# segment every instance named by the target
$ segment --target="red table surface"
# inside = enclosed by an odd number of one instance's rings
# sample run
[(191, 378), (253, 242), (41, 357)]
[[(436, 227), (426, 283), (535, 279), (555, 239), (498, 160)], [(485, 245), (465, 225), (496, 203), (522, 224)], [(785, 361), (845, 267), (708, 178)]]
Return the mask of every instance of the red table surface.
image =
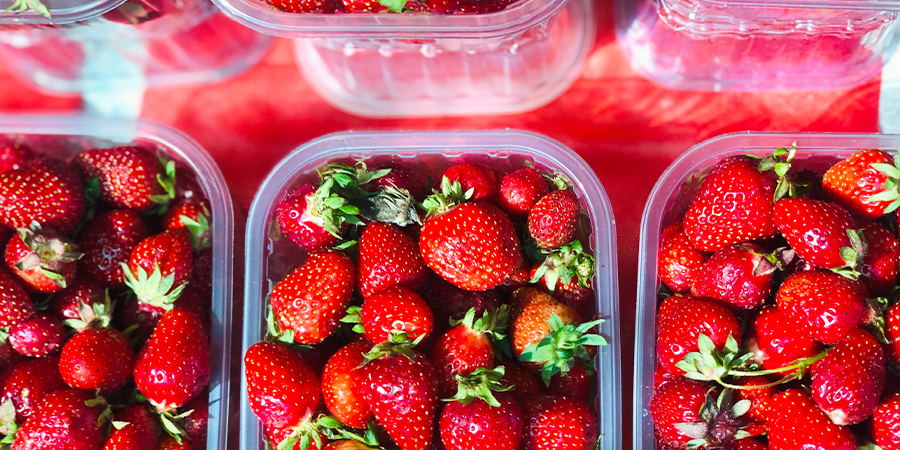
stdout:
[[(488, 117), (405, 119), (368, 119), (345, 114), (319, 99), (301, 77), (294, 60), (290, 40), (279, 40), (261, 64), (236, 78), (212, 85), (152, 90), (146, 96), (141, 116), (176, 127), (200, 142), (218, 162), (238, 206), (245, 212), (265, 175), (286, 154), (307, 141), (329, 133), (350, 130), (422, 130), (515, 128), (543, 133), (573, 148), (593, 167), (611, 199), (617, 227), (621, 322), (623, 430), (623, 449), (631, 448), (632, 391), (635, 304), (640, 220), (647, 195), (665, 168), (680, 154), (701, 141), (725, 133), (750, 130), (763, 131), (878, 132), (879, 79), (875, 79), (855, 89), (812, 93), (700, 93), (669, 90), (642, 78), (632, 70), (614, 38), (612, 0), (599, 0), (597, 43), (579, 79), (563, 96), (543, 108), (524, 114)], [(31, 92), (0, 70), (0, 113), (72, 111), (81, 107), (79, 98), (54, 98)]]

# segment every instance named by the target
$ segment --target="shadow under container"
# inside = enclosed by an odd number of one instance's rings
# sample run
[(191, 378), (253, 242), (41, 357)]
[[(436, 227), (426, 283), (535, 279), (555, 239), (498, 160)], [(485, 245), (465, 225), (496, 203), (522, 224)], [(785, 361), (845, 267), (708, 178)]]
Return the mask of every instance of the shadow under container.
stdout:
[(437, 15), (413, 13), (395, 14), (300, 14), (275, 11), (260, 0), (214, 0), (219, 7), (234, 19), (258, 31), (284, 37), (295, 38), (296, 55), (308, 84), (328, 102), (347, 112), (370, 117), (502, 114), (520, 113), (542, 106), (562, 94), (577, 78), (594, 42), (595, 26), (593, 0), (518, 0), (503, 11), (481, 15)]
[[(273, 286), (304, 260), (303, 252), (278, 232), (276, 208), (285, 195), (303, 184), (319, 181), (316, 170), (335, 160), (346, 163), (399, 158), (412, 167), (415, 173), (440, 173), (451, 165), (466, 161), (480, 162), (502, 172), (519, 167), (528, 160), (538, 168), (559, 171), (573, 182), (575, 192), (590, 221), (591, 233), (587, 238), (597, 264), (593, 280), (599, 317), (607, 320), (599, 326), (599, 333), (607, 338), (609, 345), (600, 347), (595, 362), (597, 373), (596, 397), (592, 407), (598, 415), (601, 438), (600, 450), (619, 450), (621, 446), (621, 382), (618, 311), (618, 295), (614, 221), (609, 201), (603, 188), (593, 171), (578, 155), (560, 143), (540, 135), (521, 131), (474, 131), (466, 132), (344, 133), (329, 135), (301, 146), (280, 162), (263, 183), (252, 204), (247, 225), (243, 353), (266, 336), (266, 309), (268, 296)], [(241, 450), (262, 450), (266, 448), (263, 427), (251, 409), (246, 396), (246, 379), (242, 370), (241, 435)]]
[(84, 116), (54, 116), (0, 115), (0, 136), (19, 139), (41, 154), (65, 160), (84, 150), (129, 145), (137, 145), (158, 150), (181, 166), (191, 169), (209, 201), (211, 215), (212, 281), (211, 328), (210, 332), (211, 372), (209, 388), (209, 409), (207, 450), (223, 450), (227, 448), (228, 431), (230, 374), (229, 369), (232, 330), (231, 326), (234, 217), (232, 202), (222, 174), (212, 159), (196, 142), (177, 131), (156, 123), (142, 120), (132, 121), (96, 118)]
[(743, 155), (770, 156), (776, 148), (789, 147), (796, 141), (798, 151), (791, 165), (796, 170), (809, 169), (821, 175), (835, 163), (857, 152), (868, 149), (880, 149), (891, 153), (900, 147), (900, 135), (797, 133), (738, 133), (713, 138), (693, 147), (669, 166), (654, 186), (644, 209), (641, 230), (637, 290), (633, 408), (633, 441), (635, 450), (651, 450), (656, 448), (654, 425), (648, 408), (653, 396), (654, 374), (656, 367), (656, 329), (658, 294), (661, 284), (657, 276), (657, 266), (662, 230), (681, 219), (706, 175), (715, 164), (728, 157)]
[(899, 1), (840, 0), (616, 0), (616, 22), (618, 39), (635, 69), (652, 80), (673, 88), (710, 91), (825, 90), (845, 88), (860, 84), (878, 73), (896, 50)]

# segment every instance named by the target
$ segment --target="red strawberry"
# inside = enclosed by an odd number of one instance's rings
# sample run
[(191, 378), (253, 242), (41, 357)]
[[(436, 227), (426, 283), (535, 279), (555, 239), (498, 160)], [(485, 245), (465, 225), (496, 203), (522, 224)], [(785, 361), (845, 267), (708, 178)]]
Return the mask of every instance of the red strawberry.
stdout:
[(679, 378), (673, 381), (663, 384), (656, 390), (650, 403), (649, 410), (655, 426), (656, 436), (665, 444), (683, 449), (686, 443), (695, 438), (684, 433), (678, 425), (684, 423), (691, 424), (703, 422), (699, 414), (707, 401), (708, 394), (711, 389), (709, 385), (684, 378)]
[(322, 393), (325, 404), (331, 414), (345, 425), (356, 428), (365, 428), (371, 415), (371, 411), (364, 399), (362, 393), (362, 371), (358, 368), (365, 360), (364, 354), (371, 349), (371, 344), (364, 342), (355, 342), (345, 346), (329, 358), (322, 376)]
[(583, 401), (553, 396), (538, 396), (525, 400), (521, 405), (525, 419), (525, 426), (522, 446), (522, 450), (585, 450), (595, 448), (598, 444), (598, 427), (597, 420), (594, 414)]
[(106, 290), (92, 278), (78, 276), (68, 287), (56, 293), (51, 299), (49, 310), (53, 315), (71, 327), (74, 323), (66, 321), (81, 321), (86, 326), (96, 320), (104, 320), (95, 312), (95, 305), (100, 308), (107, 300)]
[(657, 368), (654, 372), (653, 386), (654, 390), (658, 390), (662, 385), (668, 382), (676, 380), (681, 378), (681, 375), (675, 375), (665, 371), (659, 368)]
[(431, 275), (422, 291), (421, 295), (431, 308), (434, 316), (435, 329), (440, 330), (448, 329), (450, 320), (462, 320), (470, 308), (474, 308), (476, 316), (480, 316), (487, 310), (494, 310), (501, 306), (497, 290), (483, 291), (466, 291), (452, 284), (437, 275)]
[(495, 404), (491, 404), (480, 398), (473, 398), (449, 402), (442, 411), (439, 422), (441, 439), (446, 450), (468, 450), (472, 449), (495, 450), (518, 450), (522, 438), (523, 422), (522, 412), (516, 401), (510, 395), (499, 393), (493, 395)]
[(816, 403), (836, 425), (849, 425), (858, 423), (869, 417), (877, 407), (883, 391), (886, 377), (884, 356), (879, 343), (868, 332), (858, 329), (851, 332), (848, 336), (829, 351), (828, 355), (812, 367), (812, 396)]
[(65, 234), (73, 230), (80, 221), (84, 213), (85, 203), (81, 182), (76, 172), (68, 165), (61, 161), (40, 157), (30, 161), (22, 168), (5, 172), (0, 175), (0, 222), (14, 229), (29, 227), (33, 221), (45, 226)]
[(764, 377), (758, 376), (752, 377), (739, 377), (736, 383), (745, 389), (735, 390), (735, 399), (739, 401), (742, 400), (747, 400), (751, 402), (750, 408), (746, 415), (752, 421), (743, 430), (753, 435), (759, 435), (764, 434), (766, 430), (765, 426), (769, 411), (769, 401), (777, 392), (776, 387), (768, 385), (770, 381)]
[[(851, 240), (847, 230), (854, 231), (854, 222), (848, 212), (839, 206), (806, 198), (788, 198), (778, 202), (775, 207), (775, 222), (783, 236), (801, 258), (816, 267), (829, 269), (847, 266), (856, 269), (858, 254), (863, 253)], [(842, 254), (841, 249), (846, 247), (856, 251), (852, 254)]]
[(391, 286), (400, 286), (416, 292), (424, 285), (429, 272), (418, 250), (417, 243), (402, 232), (397, 226), (378, 222), (374, 222), (366, 227), (359, 241), (358, 278), (358, 288), (364, 299)]
[(712, 255), (695, 274), (695, 280), (690, 292), (697, 297), (707, 297), (721, 301), (733, 307), (744, 309), (752, 309), (760, 306), (770, 294), (772, 283), (772, 274), (778, 267), (770, 261), (762, 248), (753, 244), (745, 243), (722, 248)]
[(414, 172), (399, 162), (391, 161), (392, 162), (376, 163), (369, 166), (369, 171), (377, 171), (386, 169), (390, 169), (390, 172), (384, 175), (373, 179), (364, 186), (366, 190), (371, 192), (391, 186), (407, 190), (413, 197), (417, 201), (421, 202), (431, 193)]
[(106, 287), (120, 287), (125, 286), (123, 270), (120, 264), (128, 263), (132, 252), (138, 244), (149, 236), (149, 231), (141, 218), (136, 212), (129, 210), (113, 210), (99, 214), (94, 218), (86, 223), (76, 240), (79, 249), (83, 254), (78, 266), (80, 273), (89, 275)]
[[(460, 183), (463, 192), (472, 190), (470, 200), (492, 203), (496, 202), (499, 189), (499, 185), (495, 173), (490, 169), (482, 165), (467, 163), (464, 163), (449, 167), (442, 175), (441, 180), (445, 177), (452, 183), (456, 182)], [(441, 189), (440, 185), (443, 181), (439, 181), (434, 187), (434, 189)]]
[(203, 295), (212, 296), (212, 264), (213, 254), (211, 246), (199, 250), (194, 253), (194, 269), (191, 284)]
[(675, 293), (685, 294), (690, 292), (691, 287), (697, 278), (697, 274), (708, 256), (704, 253), (694, 248), (684, 231), (679, 221), (663, 230), (658, 258), (657, 271), (660, 280)]
[(173, 161), (165, 161), (148, 150), (138, 147), (118, 147), (106, 149), (97, 149), (80, 152), (73, 160), (73, 164), (78, 168), (85, 180), (99, 179), (100, 199), (114, 208), (122, 208), (143, 211), (160, 204), (167, 204), (175, 195), (174, 187), (175, 165)]
[(439, 395), (443, 398), (447, 398), (453, 395), (457, 390), (457, 384), (456, 375), (467, 376), (477, 369), (485, 368), (490, 369), (494, 367), (494, 350), (492, 346), (492, 337), (496, 339), (495, 332), (502, 333), (506, 325), (507, 317), (506, 307), (496, 311), (487, 311), (476, 321), (475, 309), (469, 310), (463, 320), (442, 336), (428, 354), (429, 360), (435, 369), (438, 383)]
[(126, 299), (124, 305), (117, 309), (116, 321), (119, 329), (127, 329), (136, 326), (130, 335), (131, 340), (140, 344), (144, 343), (150, 337), (163, 314), (155, 309), (152, 311), (136, 299)]
[(686, 212), (683, 223), (684, 231), (696, 248), (702, 251), (714, 251), (733, 244), (771, 237), (777, 233), (774, 221), (774, 183), (768, 175), (759, 171), (747, 157), (732, 157), (719, 162), (707, 176)]
[(549, 190), (547, 182), (541, 174), (532, 168), (523, 168), (503, 176), (500, 187), (498, 205), (503, 211), (511, 215), (526, 216), (539, 200), (548, 194)]
[(28, 145), (19, 142), (6, 140), (0, 147), (0, 173), (6, 172), (12, 170), (17, 170), (25, 166), (29, 160), (33, 159), (34, 155), (31, 149)]
[(19, 323), (34, 314), (34, 306), (28, 294), (15, 277), (11, 275), (4, 269), (0, 267), (0, 328), (8, 327)]
[(281, 231), (292, 242), (307, 252), (313, 252), (323, 250), (335, 246), (340, 242), (342, 234), (351, 223), (358, 223), (359, 219), (355, 215), (359, 211), (347, 204), (345, 200), (336, 193), (333, 178), (329, 178), (318, 188), (310, 184), (304, 185), (287, 195), (278, 206), (276, 214)]
[(135, 356), (125, 336), (117, 330), (106, 328), (94, 328), (81, 331), (71, 338), (64, 346), (61, 353), (59, 371), (68, 385), (73, 388), (99, 392), (102, 395), (109, 395), (119, 390), (130, 380), (135, 361)]
[(33, 223), (30, 228), (20, 228), (7, 244), (4, 257), (7, 265), (24, 283), (26, 287), (34, 291), (52, 293), (61, 290), (74, 280), (76, 271), (76, 262), (83, 254), (74, 251), (74, 244), (50, 229), (42, 229), (39, 224)]
[(94, 405), (92, 396), (86, 392), (72, 389), (65, 389), (46, 395), (38, 408), (25, 422), (16, 434), (15, 439), (11, 447), (12, 450), (100, 450), (105, 441), (104, 422), (101, 418), (103, 407)]
[(183, 229), (173, 229), (144, 239), (133, 249), (127, 265), (122, 264), (126, 285), (131, 288), (140, 302), (156, 308), (161, 312), (171, 309), (186, 284), (190, 279), (193, 269), (193, 256), (189, 232)]
[(204, 203), (193, 201), (177, 201), (169, 207), (162, 219), (163, 227), (167, 229), (185, 228), (189, 231), (194, 249), (197, 250), (210, 246), (211, 240), (210, 220), (211, 216), (208, 206)]
[(508, 393), (520, 401), (524, 399), (541, 393), (541, 385), (537, 379), (528, 371), (514, 361), (504, 361), (503, 364), (505, 371), (504, 375), (501, 380), (502, 385), (513, 387)]
[(200, 392), (209, 383), (210, 371), (210, 352), (208, 339), (198, 318), (192, 314), (175, 308), (163, 316), (153, 333), (137, 357), (133, 372), (135, 382), (139, 391), (161, 412), (170, 412), (183, 405)]
[(151, 450), (155, 448), (159, 432), (159, 428), (154, 417), (146, 407), (139, 405), (134, 405), (114, 415), (114, 427), (102, 450)]
[(0, 393), (2, 393), (2, 387), (5, 382), (6, 378), (12, 370), (14, 368), (21, 362), (27, 359), (21, 355), (13, 349), (13, 348), (7, 341), (8, 333), (0, 330), (0, 367), (3, 367), (0, 370)]
[(693, 301), (697, 299), (689, 295), (684, 296), (676, 295), (675, 296), (667, 297), (662, 300), (658, 308), (657, 317), (657, 327), (660, 332), (667, 326), (675, 320), (680, 312), (685, 306), (690, 305)]
[(392, 330), (397, 330), (405, 332), (414, 340), (420, 337), (427, 337), (433, 329), (433, 315), (427, 304), (419, 295), (401, 287), (391, 287), (371, 296), (365, 300), (360, 315), (366, 339), (372, 342), (379, 343), (387, 341)]
[(209, 202), (203, 188), (197, 180), (193, 171), (187, 168), (178, 167), (176, 171), (175, 184), (175, 199), (182, 201)]
[(503, 10), (515, 0), (448, 0), (450, 12), (459, 13), (486, 14)]
[(0, 404), (11, 400), (15, 407), (17, 423), (21, 423), (36, 411), (38, 406), (45, 396), (51, 393), (67, 387), (60, 375), (58, 370), (59, 358), (55, 356), (44, 358), (28, 360), (15, 367), (3, 387), (0, 399)]
[(279, 326), (283, 330), (293, 332), (293, 338), (297, 343), (312, 344), (320, 342), (329, 336), (339, 327), (341, 318), (350, 302), (354, 287), (354, 269), (352, 261), (342, 253), (336, 252), (312, 254), (302, 266), (296, 269), (278, 283), (273, 290), (270, 302)]
[(860, 279), (866, 286), (870, 294), (874, 296), (885, 296), (891, 293), (896, 282), (900, 268), (900, 243), (896, 237), (883, 226), (877, 223), (871, 223), (862, 230), (862, 236), (866, 243), (867, 248), (859, 271), (861, 275)]
[(793, 322), (799, 331), (826, 345), (836, 344), (852, 330), (862, 325), (868, 315), (866, 300), (867, 294), (864, 285), (832, 272), (818, 271), (797, 273), (787, 278), (778, 290), (776, 297), (778, 309)]
[(895, 365), (900, 365), (900, 302), (890, 308), (885, 318), (885, 337), (889, 343), (884, 348), (885, 354), (887, 361)]
[(17, 352), (25, 356), (34, 357), (44, 357), (56, 351), (65, 341), (66, 333), (61, 321), (55, 317), (43, 313), (39, 313), (9, 328), (9, 343)]
[(588, 398), (590, 387), (590, 379), (587, 373), (581, 365), (576, 365), (564, 376), (558, 374), (553, 376), (547, 389), (548, 394), (567, 397), (574, 399), (584, 399)]
[(360, 441), (352, 440), (341, 440), (332, 442), (325, 446), (323, 450), (376, 450), (375, 448), (368, 446)]
[(306, 429), (321, 400), (319, 377), (292, 351), (282, 344), (261, 342), (250, 347), (244, 358), (244, 365), (247, 384), (247, 394), (252, 410), (269, 431), (281, 430), (272, 446), (277, 446), (288, 440), (296, 442), (310, 430)]
[(900, 450), (900, 414), (900, 393), (896, 393), (887, 397), (876, 409), (872, 417), (872, 437), (875, 443), (883, 450)]
[(892, 206), (892, 202), (900, 197), (895, 188), (890, 190), (886, 184), (890, 178), (896, 186), (896, 181), (900, 176), (900, 171), (895, 167), (893, 158), (886, 152), (879, 150), (865, 150), (856, 153), (837, 163), (826, 171), (823, 177), (822, 183), (825, 193), (838, 204), (859, 215), (871, 219), (875, 219), (896, 209), (896, 205)]
[(767, 446), (761, 442), (755, 439), (748, 439), (744, 439), (736, 440), (732, 441), (725, 445), (724, 450), (768, 450)]
[(766, 306), (759, 313), (752, 323), (748, 340), (748, 346), (754, 354), (753, 360), (764, 370), (773, 370), (790, 365), (796, 361), (813, 357), (823, 351), (823, 346), (811, 338), (803, 334), (797, 334), (797, 325), (774, 306)]
[(539, 246), (546, 249), (554, 249), (570, 243), (577, 235), (580, 206), (574, 193), (568, 190), (557, 190), (541, 198), (528, 214), (528, 229), (530, 234)]
[(175, 438), (171, 436), (163, 435), (156, 444), (155, 450), (193, 450), (193, 447), (185, 439), (180, 442)]
[(824, 412), (819, 410), (811, 397), (804, 392), (797, 389), (790, 389), (772, 397), (769, 403), (770, 414), (767, 423), (769, 447), (772, 450), (786, 450), (806, 448), (837, 450), (853, 450), (857, 448), (854, 436), (850, 429), (832, 423)]
[(183, 419), (181, 426), (185, 433), (183, 437), (193, 448), (202, 449), (207, 449), (207, 436), (209, 416), (209, 393), (207, 388), (202, 391), (179, 410), (184, 412), (193, 411)]
[(684, 300), (686, 301), (673, 317), (659, 316), (660, 325), (657, 336), (657, 359), (659, 368), (673, 374), (682, 374), (682, 370), (675, 366), (689, 353), (699, 351), (698, 339), (700, 334), (704, 334), (711, 339), (717, 349), (722, 350), (729, 336), (733, 337), (737, 342), (741, 342), (741, 332), (739, 323), (732, 312), (721, 304), (709, 301), (692, 298)]

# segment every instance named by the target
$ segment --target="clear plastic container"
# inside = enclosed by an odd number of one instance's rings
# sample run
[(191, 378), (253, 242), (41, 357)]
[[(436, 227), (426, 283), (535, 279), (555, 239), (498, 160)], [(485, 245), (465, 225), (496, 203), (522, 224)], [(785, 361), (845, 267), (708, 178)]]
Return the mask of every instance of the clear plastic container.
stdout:
[(576, 80), (594, 41), (594, 17), (592, 0), (520, 0), (502, 12), (481, 15), (377, 14), (298, 14), (275, 11), (260, 0), (213, 0), (229, 15), (245, 25), (262, 32), (299, 39), (296, 43), (297, 58), (308, 82), (318, 94), (337, 107), (354, 114), (377, 117), (518, 113), (542, 106), (557, 97)]
[[(617, 274), (615, 240), (615, 226), (609, 201), (602, 186), (591, 168), (574, 152), (558, 142), (533, 133), (503, 130), (468, 132), (344, 133), (329, 135), (301, 146), (278, 164), (263, 183), (251, 206), (247, 225), (243, 351), (265, 338), (265, 307), (270, 288), (294, 268), (301, 255), (300, 250), (287, 240), (270, 238), (277, 205), (287, 193), (301, 184), (318, 180), (315, 170), (334, 160), (366, 160), (398, 156), (424, 171), (439, 173), (451, 164), (465, 160), (485, 161), (498, 168), (518, 167), (526, 160), (533, 161), (537, 167), (558, 170), (573, 181), (575, 191), (592, 224), (590, 243), (596, 262), (596, 272), (593, 284), (596, 288), (599, 316), (608, 320), (600, 326), (600, 333), (608, 338), (610, 346), (600, 347), (596, 360), (598, 375), (597, 397), (595, 406), (599, 419), (602, 450), (617, 450), (621, 448), (621, 396)], [(246, 395), (242, 395), (241, 412), (241, 450), (262, 450), (266, 448), (260, 423), (250, 408)], [(242, 372), (241, 393), (246, 393), (246, 380)]]
[(792, 166), (800, 170), (809, 169), (821, 174), (837, 161), (863, 149), (878, 149), (893, 152), (900, 147), (900, 135), (797, 133), (736, 133), (713, 138), (693, 147), (669, 166), (656, 183), (645, 206), (641, 228), (637, 290), (633, 408), (633, 441), (635, 450), (650, 450), (655, 448), (654, 427), (649, 411), (649, 405), (653, 395), (653, 383), (656, 364), (656, 331), (657, 295), (660, 283), (657, 277), (657, 262), (662, 230), (679, 219), (687, 209), (694, 194), (701, 184), (706, 173), (717, 163), (727, 157), (746, 154), (769, 156), (777, 148), (790, 146), (796, 141), (798, 150)]
[(214, 161), (196, 142), (177, 131), (156, 123), (142, 120), (133, 121), (102, 119), (84, 116), (48, 116), (0, 115), (0, 135), (21, 138), (37, 152), (60, 159), (66, 159), (85, 149), (135, 143), (157, 147), (169, 157), (182, 163), (193, 170), (210, 203), (213, 261), (212, 265), (211, 354), (211, 369), (209, 403), (208, 450), (225, 450), (228, 433), (229, 402), (227, 393), (230, 385), (229, 360), (232, 330), (231, 330), (234, 220), (232, 203), (226, 183)]
[(849, 87), (861, 83), (879, 72), (897, 47), (897, 21), (900, 2), (891, 0), (616, 0), (617, 35), (634, 68), (653, 80), (674, 88), (697, 90), (823, 90)]
[[(79, 0), (42, 0), (42, 4), (47, 8), (50, 14), (49, 18), (30, 9), (18, 14), (12, 12), (0, 13), (0, 28), (6, 28), (11, 26), (30, 25), (59, 25), (82, 21), (96, 17), (113, 9), (121, 4), (126, 0), (93, 0), (89, 1)], [(2, 5), (2, 10), (10, 6), (15, 0), (11, 0)]]

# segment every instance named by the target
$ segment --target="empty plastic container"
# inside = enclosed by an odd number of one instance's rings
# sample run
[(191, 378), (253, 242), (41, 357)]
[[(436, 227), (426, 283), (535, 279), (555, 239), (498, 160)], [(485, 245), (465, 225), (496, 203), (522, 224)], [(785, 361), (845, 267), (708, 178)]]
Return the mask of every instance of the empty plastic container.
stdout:
[(656, 322), (659, 282), (657, 275), (657, 262), (662, 230), (682, 217), (704, 177), (713, 166), (724, 158), (746, 154), (767, 156), (780, 147), (790, 147), (793, 142), (797, 143), (798, 151), (791, 166), (797, 170), (810, 169), (821, 174), (839, 160), (864, 149), (880, 149), (893, 153), (900, 145), (900, 135), (795, 133), (738, 133), (713, 138), (693, 147), (669, 166), (654, 186), (645, 207), (642, 220), (637, 289), (633, 419), (633, 441), (635, 449), (650, 450), (655, 448), (654, 425), (649, 412), (649, 405), (653, 395), (654, 372), (656, 365)]
[(673, 88), (699, 90), (823, 90), (849, 87), (861, 83), (879, 72), (887, 59), (893, 54), (897, 43), (897, 20), (900, 2), (866, 0), (616, 0), (617, 37), (636, 70), (656, 81)]
[[(621, 397), (617, 275), (614, 220), (608, 199), (602, 186), (591, 168), (575, 153), (558, 142), (536, 134), (517, 131), (479, 131), (471, 132), (341, 133), (329, 135), (301, 146), (278, 164), (263, 183), (252, 204), (247, 225), (243, 351), (265, 338), (267, 298), (271, 288), (303, 260), (302, 251), (277, 232), (276, 208), (287, 193), (304, 183), (318, 181), (316, 170), (335, 160), (344, 162), (399, 157), (414, 167), (419, 174), (440, 173), (451, 164), (475, 159), (502, 171), (532, 160), (537, 167), (560, 171), (573, 181), (574, 190), (590, 220), (592, 231), (589, 240), (596, 262), (596, 273), (593, 282), (596, 291), (599, 316), (608, 320), (600, 326), (600, 333), (610, 341), (610, 346), (600, 347), (596, 359), (598, 386), (594, 408), (598, 413), (602, 450), (620, 450), (621, 416)], [(241, 450), (262, 450), (266, 448), (262, 426), (252, 411), (246, 397), (246, 378), (242, 377)]]

